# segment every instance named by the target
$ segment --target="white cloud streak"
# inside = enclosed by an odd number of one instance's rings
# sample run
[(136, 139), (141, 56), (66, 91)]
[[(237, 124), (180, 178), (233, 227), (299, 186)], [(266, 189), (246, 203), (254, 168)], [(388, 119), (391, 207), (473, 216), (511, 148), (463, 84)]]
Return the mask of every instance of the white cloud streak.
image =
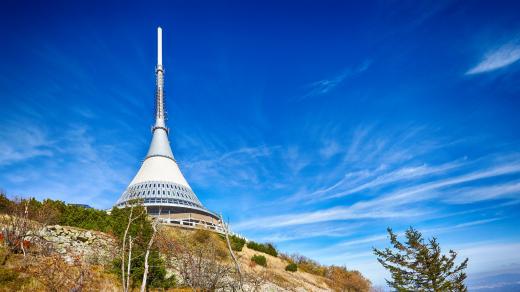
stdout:
[[(501, 165), (487, 169), (451, 178), (443, 179), (428, 183), (423, 184), (394, 192), (394, 193), (376, 199), (365, 204), (372, 206), (382, 204), (394, 204), (401, 205), (431, 198), (425, 193), (455, 185), (503, 175), (512, 174), (520, 172), (520, 164), (516, 162), (509, 164)], [(422, 198), (419, 194), (424, 195)]]
[(508, 164), (500, 165), (490, 168), (450, 178), (443, 179), (395, 191), (389, 194), (381, 196), (371, 200), (360, 201), (348, 207), (337, 207), (302, 213), (296, 213), (288, 215), (265, 217), (238, 223), (235, 227), (242, 230), (253, 227), (258, 228), (273, 228), (331, 221), (346, 220), (384, 218), (396, 218), (421, 216), (425, 216), (430, 213), (412, 206), (410, 204), (429, 200), (434, 198), (443, 197), (437, 191), (443, 188), (450, 187), (456, 185), (504, 175), (513, 174), (520, 172), (520, 163), (515, 162)]
[(278, 233), (270, 233), (267, 235), (259, 237), (258, 240), (264, 242), (278, 242), (291, 241), (299, 239), (318, 237), (322, 238), (325, 237), (344, 237), (352, 234), (362, 226), (365, 224), (359, 223), (354, 224), (336, 224), (333, 226), (324, 226), (321, 224), (309, 225), (302, 228), (295, 228), (287, 229), (282, 232)]
[(46, 132), (41, 128), (34, 125), (25, 124), (23, 132), (16, 129), (21, 126), (11, 124), (0, 127), (0, 166), (5, 166), (20, 162), (37, 157), (50, 157), (54, 155), (50, 148), (55, 146), (55, 141), (49, 138)]
[(324, 95), (330, 92), (345, 81), (348, 78), (354, 75), (359, 74), (365, 71), (370, 67), (371, 61), (365, 61), (360, 65), (356, 67), (352, 68), (347, 68), (340, 74), (332, 78), (324, 79), (311, 83), (307, 86), (309, 90), (304, 96), (299, 99), (301, 100), (306, 99), (306, 98)]
[(251, 187), (259, 184), (262, 176), (266, 175), (267, 172), (262, 169), (263, 164), (262, 161), (270, 157), (279, 147), (261, 146), (252, 147), (245, 147), (222, 153), (216, 151), (212, 151), (211, 158), (197, 158), (186, 162), (183, 167), (192, 181), (202, 185), (210, 185), (217, 183), (222, 186), (228, 186), (232, 187), (241, 186), (247, 186)]
[(515, 181), (489, 186), (473, 187), (463, 188), (452, 192), (452, 194), (449, 198), (445, 199), (446, 202), (454, 204), (466, 204), (488, 200), (508, 198), (513, 198), (520, 199), (520, 181)]
[[(98, 208), (108, 208), (113, 204), (119, 194), (123, 192), (125, 185), (129, 180), (127, 167), (124, 167), (119, 163), (128, 157), (123, 146), (121, 150), (109, 145), (97, 144), (86, 126), (78, 125), (63, 129), (54, 139), (49, 139), (50, 135), (46, 129), (27, 123), (23, 129), (15, 129), (10, 131), (10, 135), (17, 138), (9, 140), (7, 147), (14, 150), (7, 153), (15, 155), (5, 162), (2, 168), (9, 169), (2, 178), (4, 186), (9, 195), (24, 196), (33, 196), (39, 199), (49, 198), (63, 200), (67, 202), (86, 203)], [(44, 155), (39, 152), (41, 148), (45, 150)], [(18, 166), (11, 169), (11, 165)], [(33, 161), (36, 157), (40, 160)]]
[[(432, 235), (437, 235), (442, 233), (446, 233), (475, 226), (482, 225), (493, 222), (503, 219), (502, 217), (492, 218), (479, 220), (475, 220), (461, 223), (453, 225), (433, 228), (420, 229), (421, 233), (425, 236)], [(375, 235), (357, 239), (344, 241), (334, 245), (334, 248), (341, 247), (360, 245), (370, 243), (374, 244), (374, 243), (388, 239), (388, 233), (383, 234)], [(395, 233), (399, 236), (403, 236), (406, 232), (402, 231)]]
[(233, 226), (238, 230), (244, 230), (248, 228), (266, 229), (291, 226), (308, 224), (332, 221), (363, 219), (391, 218), (410, 217), (415, 217), (425, 215), (425, 212), (410, 208), (401, 210), (392, 210), (388, 209), (378, 210), (368, 210), (362, 207), (357, 208), (357, 204), (351, 207), (337, 207), (319, 210), (314, 212), (298, 213), (287, 215), (280, 215), (255, 219), (237, 223)]
[(328, 199), (344, 197), (344, 196), (369, 190), (378, 187), (395, 183), (402, 181), (417, 179), (423, 177), (445, 172), (463, 165), (459, 162), (455, 161), (455, 162), (437, 166), (429, 166), (425, 165), (414, 167), (406, 167), (400, 168), (385, 174), (381, 175), (370, 181), (348, 189), (344, 191), (333, 193), (322, 197), (321, 199)]
[(490, 72), (502, 68), (506, 67), (520, 60), (520, 42), (517, 40), (514, 41), (501, 46), (496, 49), (489, 51), (477, 65), (467, 71), (466, 75), (480, 74), (481, 73)]

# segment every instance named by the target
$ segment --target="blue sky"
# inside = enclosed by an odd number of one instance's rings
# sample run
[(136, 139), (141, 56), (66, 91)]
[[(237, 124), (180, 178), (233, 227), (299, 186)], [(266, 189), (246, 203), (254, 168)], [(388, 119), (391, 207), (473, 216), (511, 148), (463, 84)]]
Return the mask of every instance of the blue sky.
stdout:
[(371, 253), (371, 248), (387, 246), (386, 226), (400, 232), (412, 225), (428, 236), (437, 236), (445, 249), (453, 248), (470, 259), (468, 270), (473, 287), (498, 286), (520, 280), (520, 232), (518, 228), (520, 197), (520, 15), (513, 1), (428, 1), (355, 3), (314, 1), (292, 2), (198, 2), (178, 1), (139, 3), (93, 1), (89, 4), (50, 1), (40, 2), (6, 1), (0, 7), (0, 185), (9, 195), (47, 197), (109, 209), (135, 174), (147, 151), (154, 110), (155, 28), (163, 26), (166, 100), (173, 150), (188, 181), (205, 206), (228, 217), (234, 230), (254, 240), (274, 242), (283, 252), (298, 252), (328, 264), (337, 264), (360, 270), (376, 284), (382, 284), (386, 275)]

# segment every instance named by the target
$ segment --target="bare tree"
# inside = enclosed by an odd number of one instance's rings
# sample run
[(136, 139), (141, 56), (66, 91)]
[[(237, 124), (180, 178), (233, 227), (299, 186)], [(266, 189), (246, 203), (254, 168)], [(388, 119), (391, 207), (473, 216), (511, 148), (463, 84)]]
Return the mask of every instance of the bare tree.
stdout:
[(247, 289), (242, 291), (247, 291), (258, 292), (262, 291), (262, 289), (263, 285), (267, 283), (269, 279), (269, 275), (266, 269), (264, 268), (259, 269), (261, 270), (253, 269), (244, 275), (245, 281), (245, 285)]
[(125, 252), (127, 235), (133, 220), (136, 220), (132, 218), (134, 206), (132, 205), (130, 208), (129, 218), (128, 221), (127, 226), (125, 230), (122, 242), (121, 255), (121, 273), (123, 290), (126, 292), (127, 291), (125, 277), (125, 270), (124, 272), (125, 266)]
[[(132, 257), (132, 247), (133, 241), (132, 236), (129, 236), (128, 258), (127, 269), (127, 273), (126, 278), (127, 276), (126, 282), (126, 286), (123, 287), (123, 288), (125, 292), (129, 291), (130, 281), (130, 276)], [(124, 266), (123, 267), (124, 269)], [(124, 275), (123, 276), (124, 278)]]
[(0, 215), (0, 224), (3, 225), (2, 232), (2, 236), (4, 244), (11, 253), (22, 253), (25, 257), (27, 254), (27, 249), (30, 244), (28, 238), (35, 235), (36, 231), (40, 229), (42, 225), (39, 222), (30, 220), (29, 207), (29, 200), (25, 199), (15, 198), (13, 203), (8, 206), (7, 215)]
[(166, 258), (166, 263), (168, 267), (176, 271), (180, 277), (181, 284), (196, 290), (209, 291), (235, 289), (234, 269), (229, 260), (227, 249), (224, 242), (215, 234), (206, 230), (197, 230), (193, 232), (180, 232), (176, 238), (169, 236), (165, 236), (161, 239), (159, 248)]
[(243, 282), (242, 275), (239, 262), (238, 261), (231, 247), (230, 241), (229, 238), (229, 232), (228, 228), (229, 224), (225, 224), (221, 213), (220, 215), (220, 222), (221, 226), (224, 231), (228, 249), (231, 257), (234, 262), (237, 275), (238, 275), (240, 289), (243, 290)]
[(73, 258), (72, 262), (68, 263), (58, 254), (50, 254), (52, 255), (41, 256), (37, 256), (32, 259), (26, 271), (33, 275), (34, 277), (50, 291), (65, 291), (78, 292), (84, 289), (95, 291), (100, 289), (102, 287), (96, 287), (97, 283), (93, 280), (93, 276), (91, 266), (84, 262), (78, 257)]
[(125, 266), (126, 246), (128, 234), (130, 229), (133, 222), (142, 216), (143, 216), (146, 209), (142, 208), (141, 212), (137, 216), (133, 216), (135, 206), (139, 202), (131, 202), (130, 208), (127, 225), (124, 233), (122, 241), (121, 256), (121, 269), (122, 285), (125, 292), (127, 292), (129, 288), (130, 260), (131, 262), (131, 242), (130, 240), (129, 257), (128, 270), (127, 279), (125, 279)]
[(144, 270), (142, 283), (141, 288), (141, 292), (144, 292), (146, 289), (147, 279), (149, 268), (148, 257), (149, 259), (150, 252), (156, 236), (159, 222), (160, 222), (161, 208), (159, 208), (159, 214), (158, 218), (156, 218), (152, 225), (153, 232), (149, 241), (147, 247), (145, 254), (144, 265)]

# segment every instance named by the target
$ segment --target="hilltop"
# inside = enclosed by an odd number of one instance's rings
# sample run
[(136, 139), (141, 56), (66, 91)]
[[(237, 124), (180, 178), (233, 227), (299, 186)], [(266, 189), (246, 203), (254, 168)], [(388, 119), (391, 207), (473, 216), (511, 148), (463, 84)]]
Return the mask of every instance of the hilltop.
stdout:
[[(325, 266), (299, 255), (283, 255), (273, 245), (247, 241), (235, 236), (229, 236), (229, 245), (238, 262), (233, 261), (225, 236), (205, 230), (187, 230), (155, 224), (146, 216), (137, 217), (128, 232), (130, 240), (123, 244), (127, 218), (131, 217), (133, 210), (117, 209), (109, 215), (102, 211), (67, 205), (62, 202), (46, 200), (42, 203), (33, 199), (12, 201), (0, 196), (1, 226), (3, 231), (0, 239), (3, 243), (0, 249), (0, 291), (60, 291), (73, 289), (77, 291), (123, 291), (121, 268), (121, 255), (132, 260), (125, 278), (129, 291), (139, 290), (144, 273), (148, 274), (146, 287), (163, 291), (174, 291), (184, 288), (200, 289), (204, 291), (305, 291), (370, 291), (370, 283), (359, 272), (350, 271), (343, 267)], [(150, 266), (146, 273), (145, 262)], [(239, 264), (240, 274), (235, 265)]]

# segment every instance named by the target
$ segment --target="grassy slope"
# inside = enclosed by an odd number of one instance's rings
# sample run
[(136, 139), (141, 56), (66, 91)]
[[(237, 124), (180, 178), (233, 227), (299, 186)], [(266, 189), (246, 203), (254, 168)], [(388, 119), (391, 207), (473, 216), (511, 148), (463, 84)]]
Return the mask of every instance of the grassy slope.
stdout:
[[(244, 246), (242, 251), (237, 253), (240, 259), (241, 267), (243, 267), (246, 272), (254, 272), (258, 273), (265, 269), (265, 270), (269, 275), (269, 280), (276, 285), (286, 289), (302, 288), (306, 291), (330, 291), (330, 289), (326, 283), (326, 279), (322, 277), (300, 271), (294, 272), (285, 271), (285, 267), (290, 263), (277, 257), (276, 257), (250, 249)], [(251, 265), (250, 259), (254, 254), (259, 254), (265, 256), (267, 260), (267, 269), (257, 265)]]
[[(295, 272), (289, 272), (284, 270), (288, 262), (276, 257), (250, 249), (244, 246), (242, 252), (235, 252), (239, 259), (242, 269), (248, 273), (265, 273), (269, 282), (273, 284), (273, 289), (278, 287), (290, 290), (295, 289), (309, 291), (330, 291), (326, 283), (326, 279), (322, 277), (299, 271)], [(23, 255), (11, 255), (3, 266), (0, 265), (0, 291), (45, 291), (45, 286), (38, 280), (41, 275), (35, 274), (29, 270), (24, 268), (24, 260)], [(120, 290), (120, 285), (119, 280), (115, 275), (111, 273), (107, 267), (97, 266), (93, 266), (91, 271), (95, 282), (91, 286), (101, 288), (105, 291), (116, 291)], [(250, 259), (254, 254), (259, 254), (267, 257), (267, 268), (253, 265)], [(172, 235), (179, 232), (192, 232), (168, 228), (168, 232), (172, 232)], [(0, 259), (3, 259), (5, 255), (5, 250), (0, 247)], [(173, 289), (170, 291), (184, 291), (181, 289)], [(213, 236), (214, 240), (222, 240), (215, 236)], [(85, 289), (88, 291), (97, 289)]]

